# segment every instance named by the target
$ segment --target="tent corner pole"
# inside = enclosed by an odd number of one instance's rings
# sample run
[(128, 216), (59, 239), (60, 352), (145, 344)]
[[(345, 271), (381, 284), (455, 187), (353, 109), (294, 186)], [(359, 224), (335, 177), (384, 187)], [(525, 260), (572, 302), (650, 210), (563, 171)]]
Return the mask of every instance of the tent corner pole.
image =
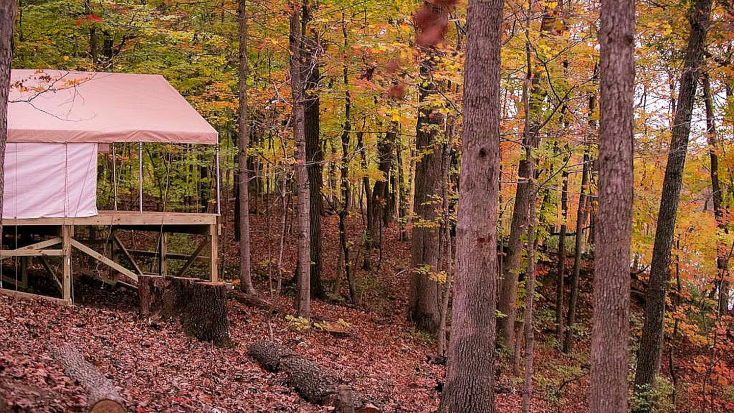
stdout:
[(215, 147), (215, 151), (216, 173), (216, 198), (217, 214), (221, 216), (221, 197), (220, 184), (221, 186), (220, 179), (220, 148), (218, 143)]

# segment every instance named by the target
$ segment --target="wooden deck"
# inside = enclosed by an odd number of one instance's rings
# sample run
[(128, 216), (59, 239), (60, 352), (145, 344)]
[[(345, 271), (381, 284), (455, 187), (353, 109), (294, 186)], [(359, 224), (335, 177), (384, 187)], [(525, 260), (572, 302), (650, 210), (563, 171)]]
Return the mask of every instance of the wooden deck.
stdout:
[[(99, 211), (98, 215), (92, 217), (64, 218), (3, 219), (3, 230), (9, 234), (12, 227), (21, 228), (26, 232), (34, 233), (38, 229), (38, 234), (56, 234), (57, 236), (37, 243), (10, 250), (0, 250), (0, 260), (13, 257), (21, 259), (22, 285), (27, 285), (27, 261), (33, 258), (39, 259), (58, 285), (64, 302), (71, 304), (73, 299), (71, 295), (72, 271), (72, 250), (83, 253), (110, 268), (115, 282), (121, 276), (119, 282), (136, 287), (138, 275), (144, 274), (133, 256), (145, 252), (129, 250), (115, 233), (116, 229), (132, 230), (153, 232), (159, 234), (157, 250), (148, 253), (158, 257), (158, 275), (169, 275), (167, 261), (171, 259), (184, 259), (186, 262), (176, 275), (181, 277), (193, 263), (203, 258), (209, 261), (209, 280), (218, 281), (218, 258), (219, 214), (169, 212)], [(111, 228), (110, 250), (107, 256), (74, 238), (75, 227), (102, 226)], [(167, 257), (167, 233), (201, 234), (206, 236), (191, 255), (173, 254)], [(56, 274), (46, 260), (51, 257), (62, 257), (62, 274)], [(125, 256), (132, 264), (133, 268), (126, 268), (118, 262), (118, 256)], [(207, 257), (201, 257), (200, 253), (208, 248)]]

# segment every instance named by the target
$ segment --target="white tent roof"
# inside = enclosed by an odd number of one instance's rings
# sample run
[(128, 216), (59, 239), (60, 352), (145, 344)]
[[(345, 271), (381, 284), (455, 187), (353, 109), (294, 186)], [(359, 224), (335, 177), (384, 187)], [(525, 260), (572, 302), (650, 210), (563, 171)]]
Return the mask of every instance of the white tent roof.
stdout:
[(62, 143), (66, 142), (87, 143), (146, 142), (217, 144), (218, 134), (162, 76), (154, 75), (46, 70), (25, 70), (13, 69), (11, 75), (11, 86), (8, 111), (8, 142), (19, 142)]

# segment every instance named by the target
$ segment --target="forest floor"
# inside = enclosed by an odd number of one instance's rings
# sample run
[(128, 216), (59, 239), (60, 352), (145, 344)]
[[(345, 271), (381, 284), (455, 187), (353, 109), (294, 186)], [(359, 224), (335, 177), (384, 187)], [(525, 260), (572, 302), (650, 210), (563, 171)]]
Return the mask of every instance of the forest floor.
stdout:
[[(383, 255), (378, 269), (378, 252), (373, 253), (373, 270), (358, 272), (362, 306), (356, 308), (346, 303), (313, 302), (313, 316), (331, 320), (343, 319), (350, 324), (350, 336), (338, 338), (313, 328), (299, 331), (285, 317), (230, 301), (227, 309), (234, 347), (222, 350), (186, 337), (178, 323), (155, 321), (137, 315), (137, 293), (123, 287), (113, 288), (96, 283), (75, 283), (75, 307), (63, 307), (39, 300), (14, 299), (0, 294), (0, 395), (13, 411), (42, 412), (83, 411), (86, 407), (85, 392), (63, 373), (62, 367), (51, 357), (51, 349), (63, 343), (73, 344), (119, 388), (131, 411), (242, 412), (298, 412), (331, 411), (308, 403), (283, 384), (283, 376), (266, 372), (246, 354), (247, 344), (268, 338), (286, 345), (357, 389), (386, 412), (435, 412), (445, 367), (431, 362), (436, 347), (432, 339), (414, 329), (406, 319), (409, 279), (408, 271), (410, 241), (400, 241), (398, 231), (393, 226), (385, 232)], [(588, 381), (588, 313), (582, 311), (578, 351), (567, 357), (558, 351), (552, 330), (553, 307), (542, 297), (538, 306), (535, 388), (533, 412), (583, 412)], [(267, 223), (264, 215), (252, 215), (253, 261), (257, 271), (256, 285), (263, 291), (268, 290), (268, 257), (279, 256), (279, 218)], [(512, 378), (510, 356), (504, 353), (497, 402), (501, 412), (520, 411), (522, 379)], [(324, 279), (334, 279), (338, 252), (336, 216), (324, 217)], [(225, 248), (227, 271), (235, 272), (236, 243)], [(287, 242), (282, 268), (293, 268), (295, 242)], [(277, 300), (290, 312), (292, 307), (287, 286)], [(360, 221), (350, 219), (351, 234), (359, 234)], [(583, 300), (587, 300), (590, 285), (584, 284)], [(551, 285), (540, 290), (551, 297)]]

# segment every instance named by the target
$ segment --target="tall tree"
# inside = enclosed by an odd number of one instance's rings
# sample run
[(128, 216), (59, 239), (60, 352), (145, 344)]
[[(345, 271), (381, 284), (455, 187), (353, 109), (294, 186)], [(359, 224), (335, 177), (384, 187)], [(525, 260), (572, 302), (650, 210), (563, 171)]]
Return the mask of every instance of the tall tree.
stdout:
[[(728, 232), (726, 221), (724, 217), (723, 200), (722, 191), (719, 176), (719, 167), (717, 134), (716, 129), (713, 98), (711, 88), (710, 76), (706, 72), (702, 78), (702, 85), (706, 116), (706, 125), (707, 139), (709, 147), (710, 169), (710, 174), (712, 193), (712, 203), (718, 231), (722, 233)], [(716, 282), (719, 291), (719, 314), (722, 315), (728, 311), (728, 301), (729, 291), (727, 278), (728, 268), (728, 253), (726, 250), (726, 245), (717, 244), (716, 264), (718, 273)]]
[(635, 0), (609, 0), (601, 4), (601, 26), (599, 31), (600, 49), (600, 100), (599, 183), (598, 187), (599, 207), (595, 234), (596, 238), (591, 359), (590, 413), (618, 413), (627, 411), (628, 387), (630, 283), (629, 268), (632, 222), (633, 189), (634, 185), (633, 162), (634, 36), (635, 12)]
[[(10, 75), (13, 52), (12, 47), (16, 2), (13, 0), (0, 2), (0, 213), (3, 209), (4, 177), (4, 167), (5, 151), (8, 133), (7, 124), (7, 111), (10, 82)], [(2, 233), (2, 218), (0, 215), (0, 233)]]
[(320, 47), (317, 34), (313, 28), (309, 28), (316, 4), (308, 0), (303, 0), (302, 29), (302, 46), (304, 93), (304, 123), (306, 146), (305, 145), (310, 196), (310, 238), (311, 292), (314, 297), (323, 298), (325, 294), (321, 280), (322, 265), (321, 250), (321, 216), (323, 212), (323, 205), (321, 191), (323, 185), (322, 168), (324, 156), (321, 148), (320, 131), (320, 106), (319, 85), (320, 75), (318, 57)]
[(446, 382), (441, 397), (440, 411), (444, 413), (481, 412), (494, 413), (494, 365), (497, 283), (496, 221), (499, 183), (500, 103), (500, 59), (503, 7), (503, 0), (469, 0), (467, 15), (467, 47), (465, 64), (463, 110), (464, 120), (456, 244), (455, 290), (451, 331), (449, 346)]
[(702, 63), (712, 4), (712, 0), (696, 0), (692, 7), (689, 17), (691, 26), (680, 81), (677, 105), (672, 128), (672, 133), (664, 179), (653, 249), (643, 328), (635, 377), (635, 391), (640, 395), (653, 386), (658, 373), (662, 354), (664, 328), (665, 298), (670, 277), (671, 251), (688, 144), (690, 134), (692, 114), (700, 68)]
[(439, 230), (434, 224), (439, 216), (436, 200), (441, 195), (441, 165), (442, 159), (439, 141), (443, 130), (443, 116), (433, 97), (437, 94), (439, 86), (432, 76), (440, 54), (435, 48), (440, 36), (430, 34), (445, 27), (448, 11), (445, 6), (425, 2), (416, 14), (416, 19), (421, 32), (418, 37), (418, 44), (423, 55), (420, 64), (419, 101), (418, 119), (416, 126), (416, 151), (418, 155), (415, 168), (414, 212), (416, 216), (412, 233), (411, 256), (411, 267), (413, 271), (409, 308), (409, 317), (423, 330), (434, 333), (438, 330), (440, 322), (439, 300), (439, 286), (437, 281), (430, 276), (438, 271), (440, 249)]
[(239, 55), (239, 73), (238, 85), (239, 89), (238, 126), (238, 185), (239, 195), (238, 199), (240, 212), (239, 221), (240, 267), (240, 290), (254, 295), (255, 291), (252, 281), (251, 274), (250, 239), (249, 206), (249, 174), (247, 156), (249, 141), (249, 131), (247, 101), (247, 81), (248, 71), (247, 48), (247, 31), (246, 0), (238, 0)]
[(295, 143), (295, 164), (297, 187), (298, 256), (296, 305), (298, 315), (306, 318), (310, 317), (310, 259), (311, 255), (310, 242), (310, 198), (307, 166), (304, 120), (305, 115), (302, 77), (301, 46), (302, 39), (301, 26), (301, 5), (296, 3), (291, 4), (289, 29), (290, 67), (292, 98), (292, 125)]

